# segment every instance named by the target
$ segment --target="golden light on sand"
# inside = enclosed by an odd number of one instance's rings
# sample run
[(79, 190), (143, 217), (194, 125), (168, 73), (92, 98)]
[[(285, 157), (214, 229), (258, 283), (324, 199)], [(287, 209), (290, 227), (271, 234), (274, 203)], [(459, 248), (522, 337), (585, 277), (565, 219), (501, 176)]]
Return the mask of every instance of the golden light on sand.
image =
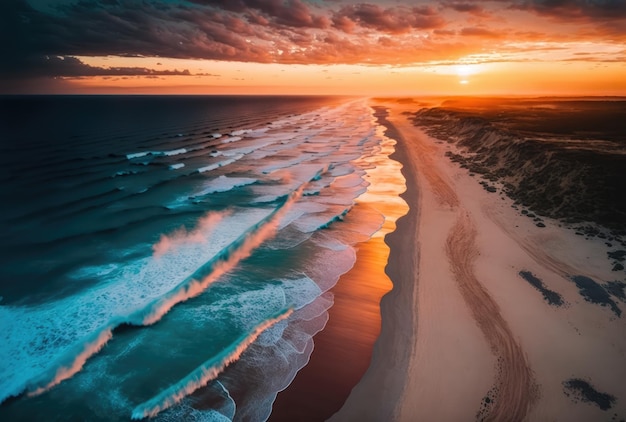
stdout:
[(469, 81), (464, 79), (462, 80), (460, 80), (459, 83), (463, 85), (465, 85), (469, 83)]

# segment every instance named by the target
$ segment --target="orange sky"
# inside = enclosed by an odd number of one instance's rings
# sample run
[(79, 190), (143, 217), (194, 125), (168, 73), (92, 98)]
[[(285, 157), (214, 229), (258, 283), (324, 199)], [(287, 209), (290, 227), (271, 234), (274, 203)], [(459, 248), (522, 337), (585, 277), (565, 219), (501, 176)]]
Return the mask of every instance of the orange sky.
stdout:
[[(149, 3), (130, 0), (117, 6), (98, 0), (76, 3), (72, 0), (10, 0), (14, 8), (5, 12), (16, 21), (8, 30), (16, 36), (15, 58), (5, 73), (0, 92), (212, 94), (490, 95), (626, 95), (626, 0), (585, 0), (393, 1), (233, 0), (227, 3), (214, 0), (172, 0)], [(19, 43), (37, 33), (36, 41)]]

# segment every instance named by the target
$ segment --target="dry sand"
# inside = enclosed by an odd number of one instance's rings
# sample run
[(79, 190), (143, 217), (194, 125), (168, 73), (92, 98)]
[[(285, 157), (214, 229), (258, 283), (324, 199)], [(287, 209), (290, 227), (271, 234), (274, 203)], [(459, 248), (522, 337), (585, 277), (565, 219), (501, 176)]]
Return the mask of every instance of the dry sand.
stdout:
[[(371, 365), (342, 408), (331, 421), (454, 421), (477, 420), (510, 421), (565, 421), (620, 420), (626, 418), (626, 317), (620, 317), (609, 307), (585, 301), (570, 276), (584, 275), (600, 282), (618, 279), (606, 257), (606, 248), (600, 239), (586, 240), (546, 218), (546, 228), (536, 227), (532, 221), (511, 208), (512, 200), (500, 194), (486, 192), (468, 172), (448, 160), (444, 154), (455, 147), (430, 138), (408, 121), (402, 111), (417, 111), (411, 105), (390, 102), (381, 104), (389, 109), (390, 132), (399, 142), (393, 158), (402, 163), (408, 189), (403, 196), (410, 207), (409, 213), (397, 222), (398, 229), (384, 239), (391, 249), (387, 271), (394, 284), (393, 290), (381, 302), (382, 330), (374, 349)], [(573, 378), (585, 380), (599, 391), (616, 397), (610, 409), (604, 409), (566, 388), (564, 383)], [(520, 271), (530, 271), (549, 289), (561, 295), (566, 305), (558, 307), (550, 305), (538, 290), (519, 276)], [(616, 299), (618, 308), (626, 307)]]

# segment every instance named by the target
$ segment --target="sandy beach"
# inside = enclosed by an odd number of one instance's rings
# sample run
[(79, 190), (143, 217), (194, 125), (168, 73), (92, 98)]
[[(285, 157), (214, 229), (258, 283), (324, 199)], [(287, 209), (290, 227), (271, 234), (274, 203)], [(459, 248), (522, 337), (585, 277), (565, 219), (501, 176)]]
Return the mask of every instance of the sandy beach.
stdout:
[[(394, 102), (372, 104), (388, 110), (387, 135), (397, 139), (396, 153), (392, 157), (402, 163), (408, 189), (403, 195), (411, 210), (397, 222), (399, 228), (385, 239), (391, 250), (387, 271), (395, 287), (381, 302), (382, 330), (375, 346), (371, 365), (342, 408), (331, 421), (361, 420), (434, 421), (482, 420), (503, 421), (565, 421), (622, 420), (626, 415), (625, 325), (618, 302), (609, 307), (585, 298), (582, 286), (573, 280), (578, 276), (591, 280), (590, 288), (620, 277), (612, 271), (602, 239), (585, 239), (550, 218), (540, 227), (513, 207), (513, 200), (500, 192), (487, 192), (478, 182), (478, 175), (472, 175), (445, 157), (446, 151), (454, 151), (455, 146), (429, 137), (409, 121), (403, 111), (415, 112), (419, 106)], [(549, 302), (547, 292), (553, 292), (561, 302)], [(533, 285), (527, 280), (540, 280)]]

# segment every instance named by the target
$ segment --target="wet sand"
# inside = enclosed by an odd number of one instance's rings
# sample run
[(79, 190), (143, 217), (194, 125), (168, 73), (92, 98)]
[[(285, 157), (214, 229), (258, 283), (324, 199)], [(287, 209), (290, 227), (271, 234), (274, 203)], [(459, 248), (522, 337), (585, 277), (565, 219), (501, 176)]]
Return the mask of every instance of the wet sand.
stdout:
[(381, 297), (391, 289), (391, 283), (387, 277), (380, 279), (371, 275), (383, 273), (388, 251), (381, 238), (377, 237), (359, 245), (356, 265), (342, 277), (332, 291), (334, 295), (334, 305), (329, 311), (329, 321), (325, 329), (314, 337), (314, 349), (309, 362), (298, 374), (290, 386), (278, 395), (269, 421), (321, 421), (326, 420), (339, 410), (352, 389), (358, 382), (369, 365), (373, 346), (380, 332), (380, 315), (379, 304)]

